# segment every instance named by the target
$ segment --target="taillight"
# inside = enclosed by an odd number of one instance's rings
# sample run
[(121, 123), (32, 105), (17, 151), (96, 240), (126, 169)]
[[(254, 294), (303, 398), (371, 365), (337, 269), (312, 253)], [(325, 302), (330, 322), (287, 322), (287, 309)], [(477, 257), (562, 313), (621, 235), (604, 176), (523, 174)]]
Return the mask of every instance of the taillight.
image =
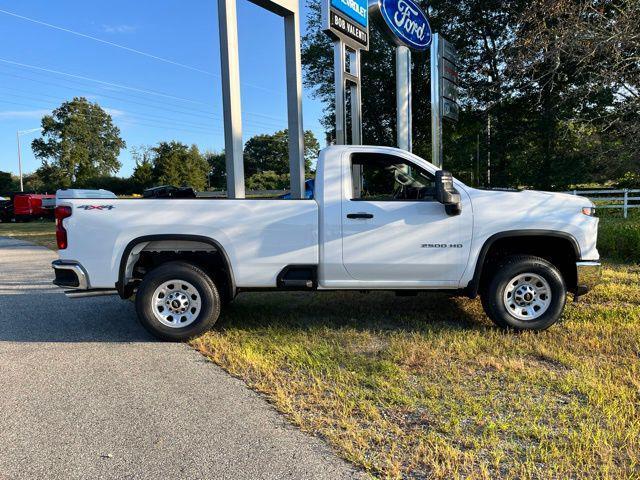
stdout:
[(67, 232), (63, 225), (63, 220), (71, 216), (72, 214), (72, 208), (68, 206), (57, 206), (54, 211), (55, 212), (56, 226), (56, 237), (58, 249), (61, 250), (66, 249), (68, 244), (67, 239)]

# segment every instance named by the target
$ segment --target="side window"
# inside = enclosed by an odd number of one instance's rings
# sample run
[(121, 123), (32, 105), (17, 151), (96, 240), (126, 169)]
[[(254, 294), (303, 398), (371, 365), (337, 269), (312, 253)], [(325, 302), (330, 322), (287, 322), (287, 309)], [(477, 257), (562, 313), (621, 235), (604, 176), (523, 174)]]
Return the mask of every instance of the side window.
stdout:
[(412, 163), (392, 155), (356, 154), (351, 158), (351, 167), (353, 183), (352, 200), (385, 201), (406, 201), (410, 200), (431, 201), (435, 200), (435, 183), (433, 175)]

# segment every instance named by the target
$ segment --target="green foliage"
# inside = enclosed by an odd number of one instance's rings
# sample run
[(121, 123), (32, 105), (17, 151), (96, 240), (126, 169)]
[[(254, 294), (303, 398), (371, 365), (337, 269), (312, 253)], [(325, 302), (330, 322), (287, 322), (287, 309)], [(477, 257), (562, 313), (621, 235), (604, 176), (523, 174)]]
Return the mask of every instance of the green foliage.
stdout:
[(6, 195), (16, 190), (19, 186), (16, 181), (13, 177), (9, 172), (4, 172), (0, 171), (0, 195)]
[(96, 103), (90, 103), (85, 97), (77, 97), (70, 101), (66, 102), (42, 119), (42, 137), (32, 141), (32, 148), (36, 157), (43, 161), (42, 171), (39, 173), (45, 183), (59, 187), (68, 187), (92, 177), (110, 175), (116, 173), (121, 165), (118, 159), (119, 151), (126, 146), (118, 128), (113, 124), (111, 116)]
[(290, 183), (290, 174), (279, 174), (273, 171), (266, 171), (262, 172), (256, 173), (247, 179), (246, 184), (246, 188), (249, 190), (275, 190), (288, 188)]
[(224, 152), (219, 153), (207, 152), (204, 155), (209, 166), (210, 184), (211, 188), (218, 190), (226, 190), (226, 161)]
[[(278, 174), (284, 174), (289, 173), (289, 161), (288, 130), (285, 129), (271, 134), (256, 135), (247, 141), (244, 148), (244, 157), (245, 175), (248, 177), (260, 172), (272, 171)], [(312, 162), (316, 160), (320, 149), (319, 144), (317, 140), (311, 131), (306, 131), (304, 135), (305, 151), (305, 171), (309, 172), (312, 166)]]
[(87, 179), (74, 185), (75, 188), (90, 189), (104, 189), (112, 192), (117, 195), (130, 195), (141, 191), (139, 184), (135, 181), (133, 177), (126, 178), (111, 176), (100, 176)]
[(614, 214), (608, 212), (604, 214), (598, 213), (601, 217), (598, 235), (598, 250), (603, 258), (629, 262), (640, 263), (640, 212), (630, 208), (629, 218), (625, 219), (614, 216)]
[(207, 175), (209, 170), (209, 166), (206, 160), (200, 153), (197, 147), (193, 144), (191, 147), (176, 141), (170, 142), (160, 142), (156, 147), (152, 148), (153, 176), (155, 180), (155, 184), (162, 184), (178, 186), (188, 186), (192, 187), (196, 190), (204, 190), (207, 184)]
[[(31, 186), (30, 190), (41, 192), (54, 192), (58, 189), (67, 188), (74, 186), (69, 177), (65, 174), (63, 170), (55, 165), (50, 163), (47, 161), (43, 161), (43, 165), (39, 168), (30, 176), (29, 183)], [(82, 181), (86, 180), (91, 177), (85, 177)]]
[(640, 188), (640, 173), (636, 172), (627, 172), (618, 180), (617, 185), (618, 188), (624, 188), (635, 189)]
[(136, 186), (139, 191), (141, 191), (154, 185), (155, 181), (153, 169), (153, 164), (150, 147), (140, 147), (133, 150), (133, 157), (136, 163), (132, 177), (132, 181)]
[[(263, 134), (254, 136), (246, 142), (243, 153), (246, 182), (246, 188), (250, 190), (267, 190), (288, 188), (290, 183), (290, 177), (288, 141), (288, 130), (284, 129), (271, 134)], [(215, 189), (226, 189), (226, 164), (224, 152), (217, 153), (207, 152), (205, 157), (209, 165), (211, 187)], [(311, 131), (306, 131), (304, 135), (305, 153), (305, 173), (309, 175), (320, 151), (320, 144)]]
[[(637, 42), (638, 35), (617, 37), (613, 42), (605, 39), (608, 28), (597, 28), (602, 40), (629, 49), (618, 56), (601, 56), (578, 68), (580, 61), (572, 42), (576, 41), (566, 29), (554, 1), (541, 0), (534, 2), (485, 0), (435, 1), (417, 0), (429, 16), (432, 27), (455, 45), (459, 52), (462, 110), (457, 125), (446, 124), (444, 130), (445, 166), (469, 183), (496, 186), (530, 186), (546, 189), (561, 189), (570, 184), (604, 181), (620, 177), (625, 171), (639, 169), (638, 148), (631, 148), (635, 137), (632, 130), (610, 125), (611, 118), (620, 118), (633, 94), (622, 95), (619, 88), (614, 92), (601, 73), (612, 63), (635, 65), (629, 56), (634, 50), (632, 42), (627, 47), (617, 39)], [(362, 55), (363, 140), (365, 144), (396, 145), (395, 55), (393, 47), (373, 23), (370, 34), (370, 50)], [(331, 41), (321, 28), (319, 0), (309, 0), (308, 31), (304, 38), (302, 54), (306, 84), (326, 106), (323, 124), (334, 138), (333, 50)], [(415, 153), (426, 159), (431, 159), (429, 52), (413, 52), (412, 57), (413, 144)], [(577, 25), (586, 25), (600, 8), (580, 8), (587, 3), (562, 0), (562, 11)], [(629, 7), (613, 8), (611, 27), (634, 23)], [(637, 112), (629, 115), (626, 124), (638, 126)], [(629, 79), (632, 91), (637, 92), (638, 85)], [(555, 36), (544, 31), (545, 26), (557, 32)], [(595, 68), (600, 76), (595, 79), (590, 73)], [(490, 157), (491, 183), (488, 177)]]

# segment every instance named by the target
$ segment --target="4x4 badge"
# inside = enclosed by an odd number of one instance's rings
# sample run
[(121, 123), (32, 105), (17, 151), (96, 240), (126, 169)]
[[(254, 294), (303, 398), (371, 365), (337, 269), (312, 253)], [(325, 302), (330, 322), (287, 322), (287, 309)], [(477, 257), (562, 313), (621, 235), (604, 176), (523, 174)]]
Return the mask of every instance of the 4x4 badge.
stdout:
[(112, 205), (81, 205), (83, 206), (79, 206), (76, 208), (87, 210), (101, 210), (99, 211), (106, 210), (111, 210), (116, 207)]

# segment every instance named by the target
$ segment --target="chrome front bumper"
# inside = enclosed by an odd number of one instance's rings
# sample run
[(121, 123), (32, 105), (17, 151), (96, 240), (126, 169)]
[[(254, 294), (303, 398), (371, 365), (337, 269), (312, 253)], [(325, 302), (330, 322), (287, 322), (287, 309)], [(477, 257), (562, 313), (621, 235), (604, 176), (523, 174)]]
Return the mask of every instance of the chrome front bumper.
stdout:
[(580, 261), (576, 263), (577, 271), (577, 279), (576, 296), (584, 295), (601, 282), (602, 272), (601, 263), (597, 261)]

